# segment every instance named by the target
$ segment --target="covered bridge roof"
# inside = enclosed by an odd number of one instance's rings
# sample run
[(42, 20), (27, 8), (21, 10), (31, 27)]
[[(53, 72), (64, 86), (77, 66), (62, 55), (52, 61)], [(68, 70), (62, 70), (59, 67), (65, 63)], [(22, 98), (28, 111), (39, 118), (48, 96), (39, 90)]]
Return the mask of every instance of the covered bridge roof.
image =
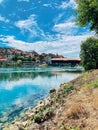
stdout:
[(79, 58), (52, 58), (51, 61), (81, 61), (81, 59)]

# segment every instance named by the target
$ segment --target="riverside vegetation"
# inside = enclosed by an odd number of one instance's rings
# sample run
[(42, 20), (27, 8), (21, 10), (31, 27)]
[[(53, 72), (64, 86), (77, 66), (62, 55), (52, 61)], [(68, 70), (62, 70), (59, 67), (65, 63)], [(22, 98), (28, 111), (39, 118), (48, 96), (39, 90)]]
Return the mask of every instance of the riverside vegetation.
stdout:
[(18, 121), (13, 121), (13, 124), (11, 124), (5, 128), (2, 129), (5, 130), (98, 130), (98, 70), (92, 70), (94, 71), (89, 71), (83, 74), (79, 77), (67, 83), (61, 84), (59, 89), (57, 90), (54, 89), (50, 90), (50, 97), (49, 97), (43, 101), (40, 101), (36, 107), (27, 111), (23, 119)]

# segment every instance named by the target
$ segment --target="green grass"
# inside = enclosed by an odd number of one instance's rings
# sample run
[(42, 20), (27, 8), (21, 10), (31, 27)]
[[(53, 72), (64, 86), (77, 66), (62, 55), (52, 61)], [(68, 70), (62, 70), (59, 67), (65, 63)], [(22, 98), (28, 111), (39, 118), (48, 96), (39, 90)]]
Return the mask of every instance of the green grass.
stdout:
[(74, 89), (74, 86), (73, 85), (68, 83), (68, 84), (65, 85), (63, 89), (63, 94), (69, 95), (67, 94), (71, 93), (69, 92)]
[(90, 85), (91, 87), (96, 88), (98, 87), (98, 80), (94, 80), (96, 81), (92, 81)]

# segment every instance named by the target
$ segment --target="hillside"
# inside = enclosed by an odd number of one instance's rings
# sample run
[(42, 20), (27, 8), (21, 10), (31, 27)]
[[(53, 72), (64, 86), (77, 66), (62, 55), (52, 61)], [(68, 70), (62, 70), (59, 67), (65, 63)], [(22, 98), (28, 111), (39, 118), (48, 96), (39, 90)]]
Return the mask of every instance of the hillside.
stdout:
[(2, 129), (5, 130), (98, 130), (98, 70), (94, 70), (94, 71), (87, 72), (76, 79), (68, 83), (61, 84), (59, 89), (58, 90), (52, 89), (54, 90), (50, 90), (50, 97), (42, 102), (39, 102), (37, 107), (33, 109), (27, 111), (25, 116), (23, 120), (15, 122), (16, 123), (12, 125), (11, 124), (9, 128)]
[(43, 64), (47, 64), (45, 63), (49, 64), (50, 62), (50, 58), (55, 58), (64, 57), (61, 55), (49, 53), (47, 55), (46, 53), (38, 54), (38, 53), (34, 51), (30, 52), (18, 50), (19, 49), (9, 48), (0, 48), (0, 65), (1, 67), (5, 67), (6, 65), (6, 67), (11, 66), (28, 66), (26, 65), (31, 66), (35, 66)]

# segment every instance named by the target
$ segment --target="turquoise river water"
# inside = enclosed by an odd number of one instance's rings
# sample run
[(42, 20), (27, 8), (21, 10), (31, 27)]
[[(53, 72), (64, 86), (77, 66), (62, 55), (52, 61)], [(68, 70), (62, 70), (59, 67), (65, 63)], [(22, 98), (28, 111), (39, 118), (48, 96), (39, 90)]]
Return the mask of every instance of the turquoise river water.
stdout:
[[(40, 68), (42, 67), (33, 68), (29, 67), (27, 68), (0, 68), (0, 123), (3, 124), (3, 123), (12, 121), (13, 119), (21, 113), (21, 111), (27, 110), (30, 107), (34, 107), (40, 99), (41, 100), (42, 100), (49, 95), (49, 93), (50, 89), (55, 88), (57, 89), (61, 83), (70, 81), (71, 80), (77, 77), (80, 73), (78, 73), (66, 72), (66, 69), (61, 67), (46, 67)], [(72, 70), (74, 69), (70, 68), (68, 69)]]

